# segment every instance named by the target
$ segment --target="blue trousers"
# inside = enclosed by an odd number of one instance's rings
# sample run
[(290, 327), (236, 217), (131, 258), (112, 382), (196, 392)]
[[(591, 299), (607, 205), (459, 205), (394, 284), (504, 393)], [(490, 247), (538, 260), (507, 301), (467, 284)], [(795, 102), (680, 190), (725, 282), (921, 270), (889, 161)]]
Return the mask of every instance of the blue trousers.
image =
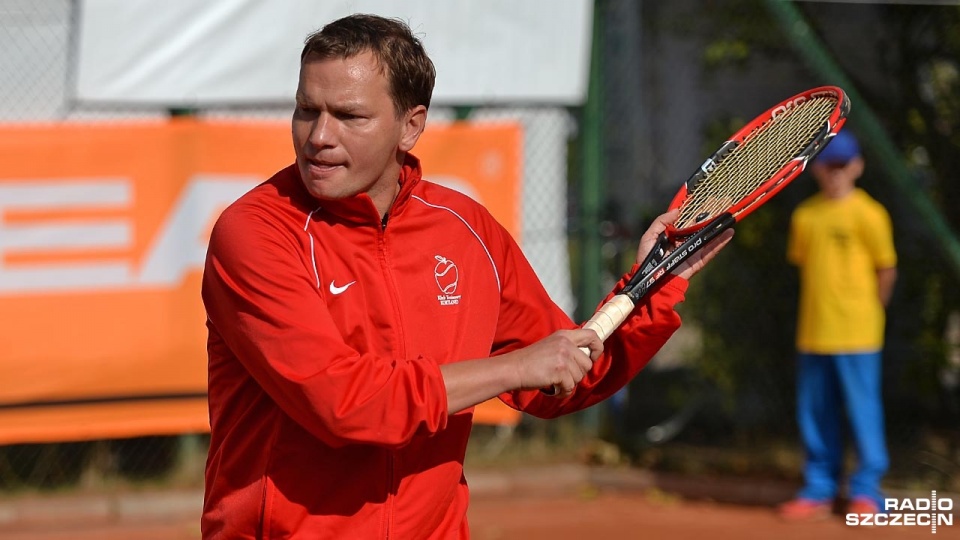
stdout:
[(866, 353), (826, 355), (800, 353), (798, 357), (798, 387), (797, 418), (806, 454), (805, 485), (798, 497), (819, 500), (832, 499), (837, 495), (843, 472), (844, 447), (843, 412), (845, 410), (858, 458), (857, 468), (849, 478), (848, 494), (850, 498), (870, 497), (883, 509), (883, 497), (880, 487), (880, 482), (888, 467), (889, 462), (886, 448), (881, 383), (881, 353), (877, 351)]

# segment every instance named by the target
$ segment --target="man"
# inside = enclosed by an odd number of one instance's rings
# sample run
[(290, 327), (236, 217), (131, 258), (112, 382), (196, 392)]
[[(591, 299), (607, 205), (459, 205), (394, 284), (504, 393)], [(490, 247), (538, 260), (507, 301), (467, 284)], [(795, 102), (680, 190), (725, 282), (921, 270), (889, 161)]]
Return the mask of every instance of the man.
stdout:
[[(211, 429), (202, 530), (204, 538), (467, 538), (467, 487), (462, 468), (474, 405), (496, 396), (511, 406), (541, 417), (556, 417), (600, 402), (630, 380), (681, 324), (672, 307), (682, 300), (687, 281), (728, 240), (729, 234), (682, 269), (639, 306), (604, 348), (594, 331), (579, 329), (549, 298), (515, 242), (484, 208), (465, 196), (422, 180), (420, 162), (410, 153), (424, 128), (435, 77), (433, 64), (405, 24), (375, 16), (353, 15), (333, 22), (308, 38), (303, 49), (292, 129), (296, 162), (225, 209), (212, 232), (203, 284), (203, 298), (208, 315), (209, 391)], [(677, 215), (667, 214), (643, 236), (638, 254), (646, 255), (657, 235)], [(543, 388), (558, 388), (558, 396), (545, 395)]]
[(851, 475), (848, 492), (851, 502), (848, 513), (875, 513), (883, 507), (880, 481), (888, 467), (881, 388), (881, 351), (883, 343), (886, 305), (889, 301), (896, 277), (896, 261), (890, 219), (883, 207), (855, 185), (865, 167), (857, 141), (849, 130), (842, 130), (812, 163), (812, 171), (820, 192), (802, 203), (792, 216), (787, 259), (800, 268), (800, 300), (796, 341), (798, 352), (798, 422), (806, 453), (805, 485), (796, 498), (780, 507), (781, 515), (788, 519), (810, 519), (828, 517), (838, 492), (843, 468), (843, 410), (848, 418), (859, 459), (857, 470)]

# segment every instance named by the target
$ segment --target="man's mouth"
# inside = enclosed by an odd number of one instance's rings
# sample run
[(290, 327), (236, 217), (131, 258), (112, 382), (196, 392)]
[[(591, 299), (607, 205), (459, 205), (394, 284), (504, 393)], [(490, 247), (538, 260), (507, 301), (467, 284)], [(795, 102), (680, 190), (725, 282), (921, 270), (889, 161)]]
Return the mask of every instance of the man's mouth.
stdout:
[(318, 174), (325, 174), (343, 166), (343, 164), (338, 162), (333, 162), (321, 160), (308, 160), (308, 165), (310, 172)]

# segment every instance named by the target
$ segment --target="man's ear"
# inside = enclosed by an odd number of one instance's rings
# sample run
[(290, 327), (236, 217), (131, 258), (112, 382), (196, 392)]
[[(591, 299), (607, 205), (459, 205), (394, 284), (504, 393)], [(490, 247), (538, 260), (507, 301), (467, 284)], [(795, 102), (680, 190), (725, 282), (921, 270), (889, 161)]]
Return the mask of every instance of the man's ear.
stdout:
[(404, 116), (403, 130), (399, 145), (399, 150), (406, 152), (410, 151), (414, 147), (425, 127), (427, 116), (427, 108), (422, 105), (418, 105), (407, 112)]

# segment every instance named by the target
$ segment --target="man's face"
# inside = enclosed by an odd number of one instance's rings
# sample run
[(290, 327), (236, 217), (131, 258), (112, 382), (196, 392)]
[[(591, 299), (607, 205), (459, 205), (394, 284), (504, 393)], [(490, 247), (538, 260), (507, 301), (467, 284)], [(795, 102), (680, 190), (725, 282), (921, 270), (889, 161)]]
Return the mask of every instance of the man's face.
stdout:
[[(372, 53), (364, 52), (350, 58), (312, 59), (308, 56), (302, 63), (296, 99), (297, 104), (292, 119), (292, 132), (298, 166), (302, 180), (308, 191), (319, 199), (340, 199), (366, 192), (378, 203), (385, 201), (384, 209), (391, 203), (396, 192), (402, 156), (398, 153), (408, 151), (416, 141), (422, 126), (411, 125), (412, 110), (398, 120), (389, 91), (389, 83)], [(416, 132), (411, 141), (411, 126)]]
[(811, 171), (821, 191), (825, 197), (833, 199), (841, 198), (853, 191), (857, 180), (863, 172), (863, 160), (858, 156), (845, 163), (830, 163), (814, 162), (811, 167)]

